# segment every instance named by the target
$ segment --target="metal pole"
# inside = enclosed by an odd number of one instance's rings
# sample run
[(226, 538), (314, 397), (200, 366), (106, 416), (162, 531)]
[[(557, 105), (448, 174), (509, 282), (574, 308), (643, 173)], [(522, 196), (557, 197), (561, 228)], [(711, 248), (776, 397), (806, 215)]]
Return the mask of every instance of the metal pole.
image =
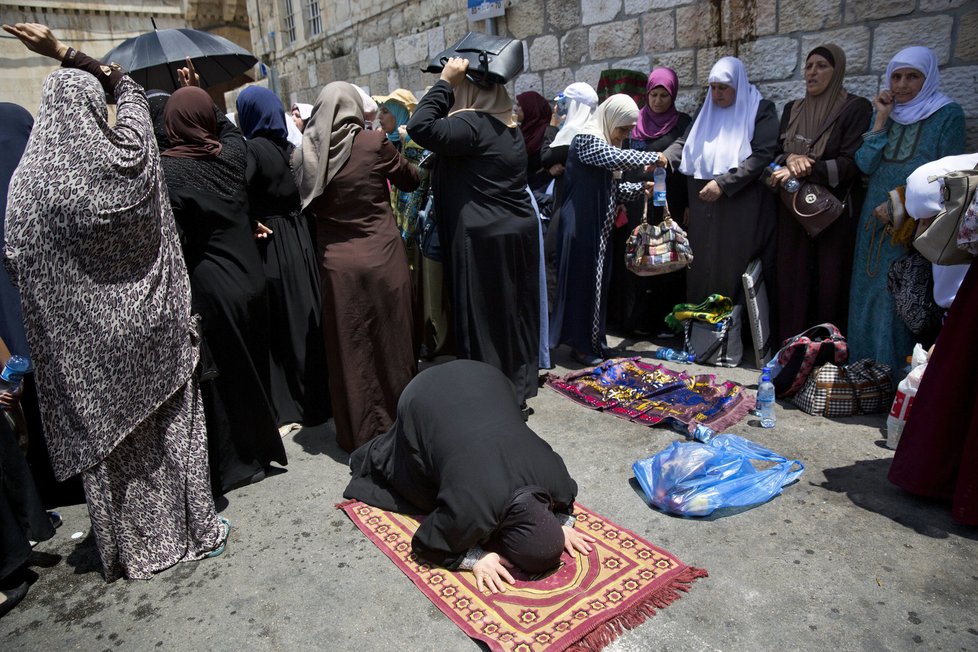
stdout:
[(491, 35), (496, 35), (495, 24), (495, 19), (491, 17), (486, 19), (485, 26), (486, 34)]

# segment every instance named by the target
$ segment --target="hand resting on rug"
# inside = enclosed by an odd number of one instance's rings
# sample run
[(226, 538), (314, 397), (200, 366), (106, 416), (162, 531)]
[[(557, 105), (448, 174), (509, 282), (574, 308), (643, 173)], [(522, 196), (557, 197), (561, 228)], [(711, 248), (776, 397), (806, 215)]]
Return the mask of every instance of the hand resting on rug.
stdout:
[(497, 553), (488, 552), (472, 568), (473, 575), (475, 576), (478, 590), (483, 592), (487, 590), (492, 593), (502, 592), (506, 591), (504, 583), (514, 584), (515, 580), (508, 569), (513, 568), (513, 564)]
[(574, 556), (575, 552), (579, 552), (583, 555), (587, 555), (591, 552), (592, 548), (589, 544), (595, 541), (594, 537), (575, 531), (572, 526), (563, 525), (564, 541), (564, 548), (569, 555)]

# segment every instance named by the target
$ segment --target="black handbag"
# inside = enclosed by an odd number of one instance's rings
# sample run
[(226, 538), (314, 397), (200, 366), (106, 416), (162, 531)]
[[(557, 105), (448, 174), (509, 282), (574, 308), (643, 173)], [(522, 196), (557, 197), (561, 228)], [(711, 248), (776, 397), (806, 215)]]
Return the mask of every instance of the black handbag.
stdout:
[(454, 45), (434, 56), (423, 72), (440, 73), (443, 69), (449, 58), (456, 57), (467, 59), (470, 63), (465, 76), (472, 82), (483, 87), (493, 84), (506, 84), (524, 69), (524, 50), (522, 41), (503, 36), (498, 36), (475, 32), (470, 32)]
[(914, 335), (919, 336), (935, 333), (940, 327), (945, 311), (933, 301), (933, 279), (931, 263), (917, 251), (911, 251), (892, 262), (888, 271), (887, 288), (893, 299), (896, 313), (901, 317)]

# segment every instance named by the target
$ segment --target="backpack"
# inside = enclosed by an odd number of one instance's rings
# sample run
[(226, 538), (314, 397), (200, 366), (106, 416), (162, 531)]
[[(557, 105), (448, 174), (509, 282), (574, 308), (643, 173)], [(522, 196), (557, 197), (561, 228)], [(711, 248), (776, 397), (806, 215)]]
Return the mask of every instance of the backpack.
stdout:
[(845, 338), (836, 326), (825, 323), (809, 328), (800, 334), (784, 341), (781, 349), (776, 356), (776, 366), (777, 372), (772, 378), (777, 396), (782, 398), (793, 396), (802, 388), (815, 367), (829, 363), (839, 366), (844, 365), (848, 358), (848, 346)]

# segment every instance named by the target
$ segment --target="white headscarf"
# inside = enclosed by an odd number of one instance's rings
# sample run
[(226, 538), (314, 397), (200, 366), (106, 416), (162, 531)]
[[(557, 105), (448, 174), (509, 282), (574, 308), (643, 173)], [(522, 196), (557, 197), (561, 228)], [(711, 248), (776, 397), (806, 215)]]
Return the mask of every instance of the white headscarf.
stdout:
[(596, 91), (589, 84), (582, 82), (575, 82), (567, 87), (563, 92), (568, 101), (567, 115), (558, 133), (551, 144), (551, 147), (569, 146), (573, 138), (583, 127), (591, 117), (599, 101)]
[(638, 106), (630, 96), (623, 94), (614, 94), (605, 100), (597, 109), (588, 121), (579, 131), (578, 135), (586, 134), (596, 136), (610, 143), (614, 129), (621, 127), (630, 127), (636, 124), (639, 113)]
[(750, 143), (753, 136), (756, 116), (761, 97), (756, 87), (749, 83), (743, 62), (734, 57), (723, 57), (712, 67), (708, 82), (725, 84), (734, 88), (736, 92), (735, 102), (731, 107), (720, 108), (713, 102), (712, 89), (708, 91), (704, 104), (690, 131), (683, 149), (680, 171), (701, 180), (710, 180), (738, 166), (753, 153)]
[(912, 124), (928, 117), (944, 106), (954, 101), (939, 91), (940, 76), (936, 56), (930, 48), (919, 46), (912, 46), (899, 51), (890, 61), (886, 70), (886, 84), (888, 85), (894, 71), (901, 68), (910, 68), (920, 71), (926, 78), (919, 94), (909, 102), (895, 105), (890, 116), (896, 122), (903, 125)]
[(292, 110), (294, 111), (298, 109), (300, 116), (301, 120), (308, 120), (312, 113), (313, 105), (305, 103), (294, 103), (292, 106)]

